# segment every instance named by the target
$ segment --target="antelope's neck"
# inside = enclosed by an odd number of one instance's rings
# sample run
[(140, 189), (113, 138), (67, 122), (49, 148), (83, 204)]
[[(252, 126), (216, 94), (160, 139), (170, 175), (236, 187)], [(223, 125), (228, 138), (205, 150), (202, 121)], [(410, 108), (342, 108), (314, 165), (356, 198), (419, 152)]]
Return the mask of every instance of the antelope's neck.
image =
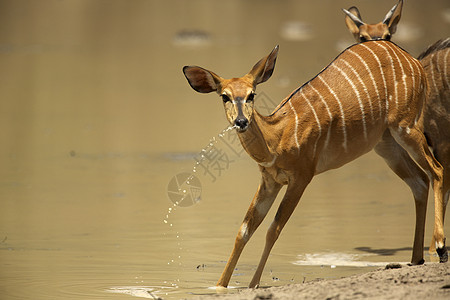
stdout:
[(270, 124), (267, 122), (266, 117), (262, 116), (255, 110), (253, 114), (253, 119), (250, 124), (248, 129), (244, 132), (238, 133), (241, 143), (243, 147), (250, 156), (259, 164), (264, 167), (271, 167), (274, 163), (276, 159), (276, 154), (272, 149), (271, 145), (275, 145), (273, 141), (274, 137), (268, 129), (269, 129)]

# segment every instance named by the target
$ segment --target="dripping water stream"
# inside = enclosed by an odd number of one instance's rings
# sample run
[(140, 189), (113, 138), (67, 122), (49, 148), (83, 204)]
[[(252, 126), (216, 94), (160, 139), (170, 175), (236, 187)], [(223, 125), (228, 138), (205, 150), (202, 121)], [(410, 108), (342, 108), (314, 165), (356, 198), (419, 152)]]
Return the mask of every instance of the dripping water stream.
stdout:
[[(178, 229), (174, 229), (176, 226), (175, 221), (171, 221), (174, 217), (173, 215), (187, 197), (191, 195), (188, 191), (192, 186), (192, 182), (197, 178), (198, 173), (198, 168), (207, 157), (207, 155), (214, 146), (218, 143), (220, 139), (224, 137), (237, 127), (236, 125), (232, 126), (229, 126), (223, 130), (216, 136), (211, 138), (208, 145), (201, 149), (199, 153), (199, 159), (197, 159), (189, 175), (185, 180), (184, 184), (180, 185), (178, 192), (183, 195), (179, 200), (174, 202), (171, 206), (168, 207), (167, 212), (162, 222), (168, 226), (168, 232), (164, 232), (164, 236), (171, 235), (176, 237), (177, 252), (167, 263), (167, 265), (174, 265), (181, 268), (183, 266), (182, 257), (183, 251), (184, 253), (182, 232)], [(171, 287), (178, 288), (180, 279), (175, 277), (171, 283)], [(201, 200), (201, 196), (199, 193), (198, 196), (193, 198), (191, 204), (194, 205)]]

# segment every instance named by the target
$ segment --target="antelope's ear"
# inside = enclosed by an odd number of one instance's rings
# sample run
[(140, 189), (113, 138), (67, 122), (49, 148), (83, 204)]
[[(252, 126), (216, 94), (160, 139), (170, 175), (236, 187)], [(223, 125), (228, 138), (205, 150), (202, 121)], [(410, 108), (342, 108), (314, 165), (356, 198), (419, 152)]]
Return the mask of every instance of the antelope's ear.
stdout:
[(279, 48), (278, 44), (271, 52), (269, 55), (263, 58), (255, 64), (249, 74), (253, 76), (255, 85), (258, 84), (262, 83), (266, 81), (272, 76), (274, 69), (276, 61)]
[(195, 66), (186, 66), (183, 68), (183, 72), (191, 87), (196, 91), (200, 93), (211, 93), (209, 92), (217, 91), (220, 85), (222, 78), (214, 73), (203, 68)]
[(403, 4), (403, 0), (399, 0), (399, 2), (388, 12), (383, 21), (383, 23), (387, 25), (389, 29), (389, 31), (391, 35), (395, 33), (397, 29), (397, 26), (400, 20), (401, 16), (402, 8)]
[(351, 33), (355, 35), (359, 35), (359, 27), (365, 24), (364, 23), (361, 19), (361, 16), (358, 9), (354, 6), (346, 10), (347, 9), (342, 9), (345, 14), (346, 14), (345, 19), (345, 21), (346, 25)]

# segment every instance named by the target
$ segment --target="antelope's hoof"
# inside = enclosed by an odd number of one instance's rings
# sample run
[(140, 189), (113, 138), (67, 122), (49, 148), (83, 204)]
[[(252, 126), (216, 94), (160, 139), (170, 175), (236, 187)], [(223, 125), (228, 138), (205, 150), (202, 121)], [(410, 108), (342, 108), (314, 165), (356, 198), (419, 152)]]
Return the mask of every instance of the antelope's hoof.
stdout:
[(426, 262), (424, 261), (426, 260), (422, 259), (417, 263), (412, 263), (414, 262), (408, 263), (408, 266), (422, 265)]
[(439, 248), (436, 248), (436, 252), (438, 253), (439, 257), (440, 263), (446, 263), (448, 260), (448, 252), (445, 244), (446, 240), (444, 238), (444, 243), (443, 247)]
[(446, 263), (448, 260), (448, 252), (446, 247), (445, 246), (442, 248), (437, 248), (436, 250), (437, 254), (438, 252), (439, 258), (440, 263)]

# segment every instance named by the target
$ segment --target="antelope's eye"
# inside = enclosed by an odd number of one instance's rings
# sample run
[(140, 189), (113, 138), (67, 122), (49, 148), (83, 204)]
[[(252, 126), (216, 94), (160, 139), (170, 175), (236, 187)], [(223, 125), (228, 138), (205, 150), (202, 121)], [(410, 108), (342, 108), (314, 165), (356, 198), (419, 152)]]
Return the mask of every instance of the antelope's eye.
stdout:
[(388, 33), (385, 37), (385, 39), (389, 41), (391, 39), (391, 35), (389, 34)]
[(225, 94), (221, 95), (221, 96), (224, 103), (230, 102), (232, 100), (226, 95)]
[(253, 93), (249, 94), (247, 98), (247, 102), (250, 102), (254, 100), (255, 95), (256, 94)]
[(366, 42), (367, 41), (366, 37), (365, 37), (361, 35), (359, 38), (361, 42)]

